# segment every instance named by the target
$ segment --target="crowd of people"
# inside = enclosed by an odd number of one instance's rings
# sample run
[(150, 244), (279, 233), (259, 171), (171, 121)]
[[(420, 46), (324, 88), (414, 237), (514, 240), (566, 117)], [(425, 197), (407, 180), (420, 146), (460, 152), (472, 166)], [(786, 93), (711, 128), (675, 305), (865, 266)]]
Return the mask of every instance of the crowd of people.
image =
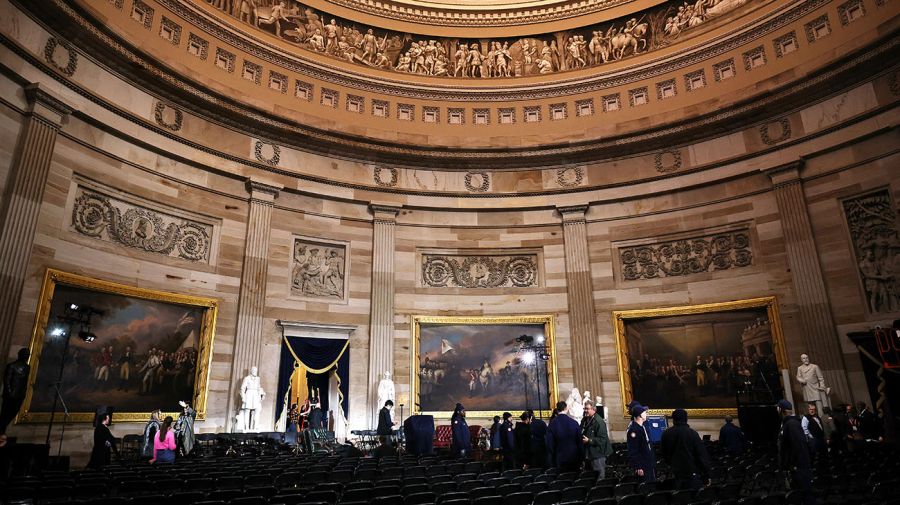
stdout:
[(107, 345), (87, 356), (79, 349), (75, 348), (67, 358), (67, 369), (71, 375), (68, 383), (82, 387), (86, 385), (75, 379), (90, 375), (94, 381), (87, 386), (104, 391), (114, 389), (127, 392), (134, 387), (143, 395), (153, 394), (167, 387), (175, 394), (192, 389), (197, 360), (197, 349), (192, 347), (181, 348), (175, 351), (168, 351), (153, 347), (144, 355), (136, 355), (129, 345), (118, 351), (111, 345)]

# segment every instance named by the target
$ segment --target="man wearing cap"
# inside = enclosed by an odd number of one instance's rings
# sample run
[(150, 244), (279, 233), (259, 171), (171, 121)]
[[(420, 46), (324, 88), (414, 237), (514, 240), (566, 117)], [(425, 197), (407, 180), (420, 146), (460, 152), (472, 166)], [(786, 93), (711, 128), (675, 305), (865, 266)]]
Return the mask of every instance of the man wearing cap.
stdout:
[(628, 440), (628, 431), (634, 423), (634, 418), (631, 414), (633, 408), (642, 404), (637, 400), (633, 400), (626, 405), (626, 411), (630, 418), (629, 424), (627, 425), (625, 435), (625, 442), (629, 441)]
[(801, 490), (803, 495), (802, 504), (816, 504), (811, 484), (811, 465), (809, 447), (800, 421), (793, 413), (793, 407), (790, 401), (783, 399), (778, 402), (777, 407), (782, 420), (778, 441), (778, 459), (780, 468), (787, 473), (790, 489)]
[(579, 470), (581, 463), (581, 431), (578, 423), (567, 414), (567, 402), (559, 401), (556, 406), (559, 412), (557, 416), (551, 420), (547, 432), (546, 443), (550, 453), (553, 466), (563, 472)]
[(500, 430), (501, 436), (502, 460), (502, 466), (503, 470), (510, 470), (515, 469), (515, 437), (511, 420), (512, 414), (509, 412), (504, 412), (501, 419), (503, 419)]
[(666, 429), (662, 436), (661, 443), (661, 452), (663, 457), (669, 465), (675, 477), (676, 490), (691, 489), (697, 491), (704, 485), (709, 485), (709, 457), (698, 433), (687, 424), (688, 415), (685, 410), (680, 408), (673, 411), (672, 416), (674, 426)]
[(601, 416), (597, 415), (596, 406), (590, 402), (584, 403), (584, 415), (581, 426), (582, 432), (582, 441), (584, 445), (586, 465), (598, 473), (597, 481), (601, 480), (605, 478), (605, 474), (606, 458), (612, 454), (613, 450), (608, 435), (605, 421)]
[(531, 417), (527, 411), (519, 416), (521, 422), (517, 422), (514, 429), (515, 441), (515, 457), (518, 468), (528, 468), (531, 455), (531, 425)]
[(655, 453), (649, 440), (649, 436), (644, 426), (647, 416), (648, 407), (641, 405), (637, 405), (631, 409), (631, 413), (633, 421), (626, 434), (627, 440), (628, 457), (629, 463), (634, 471), (635, 475), (639, 477), (642, 482), (656, 482), (655, 471), (656, 460)]
[(457, 457), (464, 458), (468, 455), (471, 449), (471, 435), (465, 418), (466, 414), (465, 408), (461, 403), (457, 403), (451, 418), (451, 425), (452, 435), (451, 450), (453, 455)]

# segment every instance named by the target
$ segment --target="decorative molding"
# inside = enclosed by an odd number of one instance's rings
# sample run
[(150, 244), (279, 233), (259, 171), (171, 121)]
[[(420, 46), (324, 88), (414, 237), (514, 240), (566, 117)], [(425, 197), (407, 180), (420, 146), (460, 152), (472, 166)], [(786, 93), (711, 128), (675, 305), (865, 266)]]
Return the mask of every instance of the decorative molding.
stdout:
[[(256, 140), (254, 147), (254, 155), (257, 160), (268, 165), (275, 166), (279, 165), (281, 151), (279, 145), (264, 142), (260, 140)], [(273, 153), (270, 158), (264, 158), (262, 150), (265, 145), (271, 146)]]
[[(130, 14), (131, 19), (142, 24), (145, 29), (151, 30), (155, 10), (151, 7), (141, 0), (133, 0), (131, 15)], [(135, 14), (140, 14), (140, 20), (136, 19)]]
[(49, 110), (57, 114), (56, 118), (43, 117), (50, 122), (51, 127), (58, 128), (63, 117), (72, 113), (74, 109), (49, 92), (46, 87), (38, 83), (32, 83), (25, 86), (24, 91), (26, 98), (30, 105), (31, 110), (34, 111), (34, 105), (39, 104)]
[[(682, 166), (682, 153), (678, 150), (669, 150), (657, 153), (654, 157), (654, 162), (655, 170), (660, 173), (670, 173), (679, 170)], [(672, 160), (671, 164), (667, 165), (664, 164), (664, 155), (672, 155)]]
[[(175, 132), (177, 132), (181, 130), (183, 122), (183, 115), (182, 111), (175, 107), (162, 102), (157, 102), (154, 108), (154, 120), (158, 125)], [(166, 122), (165, 117), (165, 113), (167, 109), (172, 111), (173, 117), (174, 115), (172, 122)]]
[(580, 205), (564, 206), (558, 206), (557, 209), (562, 219), (563, 224), (576, 223), (586, 223), (586, 215), (589, 209), (589, 205), (585, 204)]
[[(250, 195), (251, 200), (257, 201), (261, 201), (261, 203), (272, 204), (270, 200), (274, 201), (279, 195), (281, 190), (283, 190), (283, 186), (270, 184), (252, 179), (247, 179), (245, 183), (247, 190)], [(263, 202), (261, 198), (266, 198)], [(265, 197), (271, 197), (270, 199)]]
[(209, 263), (214, 228), (212, 224), (188, 219), (121, 199), (81, 185), (77, 185), (70, 225), (73, 230), (86, 236), (165, 256), (179, 258), (194, 262)]
[(838, 6), (838, 12), (841, 24), (845, 26), (849, 24), (854, 20), (849, 17), (852, 10), (856, 10), (860, 13), (859, 17), (864, 17), (866, 14), (865, 6), (862, 0), (850, 0)]
[(293, 236), (292, 241), (292, 252), (290, 290), (290, 296), (312, 301), (346, 303), (348, 299), (349, 263), (349, 242), (302, 236)]
[(421, 279), (422, 285), (426, 287), (489, 288), (513, 287), (518, 288), (534, 287), (539, 285), (538, 253), (509, 255), (445, 254), (423, 253), (421, 257), (422, 272)]
[(896, 70), (890, 74), (888, 78), (888, 83), (889, 89), (892, 94), (896, 96), (900, 96), (900, 71)]
[(202, 60), (206, 60), (208, 56), (209, 48), (209, 42), (206, 40), (201, 38), (193, 33), (189, 33), (188, 43), (186, 48), (189, 53), (191, 52), (191, 46), (195, 45), (199, 48), (199, 52), (194, 55)]
[(562, 187), (576, 187), (582, 185), (584, 178), (584, 167), (578, 166), (574, 167), (569, 167), (561, 168), (556, 171), (556, 182)]
[(369, 209), (373, 216), (373, 222), (385, 224), (396, 224), (396, 219), (402, 207), (388, 204), (374, 203), (369, 203)]
[[(44, 48), (44, 58), (52, 67), (58, 70), (65, 75), (69, 77), (73, 76), (77, 69), (78, 59), (78, 54), (73, 48), (61, 40), (54, 37), (50, 37), (47, 42)], [(65, 66), (59, 65), (54, 58), (57, 48), (61, 48), (67, 51), (67, 61)]]
[[(761, 140), (765, 145), (771, 146), (783, 141), (791, 138), (792, 134), (791, 126), (788, 118), (784, 117), (774, 121), (763, 125), (759, 127), (759, 131)], [(778, 127), (780, 131), (779, 135), (773, 136), (769, 133), (772, 126)]]
[(890, 189), (886, 187), (842, 200), (842, 203), (857, 267), (858, 276), (865, 296), (867, 310), (871, 315), (895, 313), (900, 312), (900, 291), (898, 284), (900, 273), (896, 271), (894, 258), (900, 247), (900, 229), (897, 224), (897, 210), (892, 199)]
[(641, 245), (627, 246), (618, 248), (621, 275), (623, 280), (628, 281), (669, 277), (675, 277), (750, 266), (753, 258), (750, 236), (747, 229), (736, 231), (731, 231)]
[[(470, 191), (478, 193), (483, 193), (488, 191), (490, 187), (490, 173), (485, 171), (470, 171), (465, 174), (464, 181), (465, 187)], [(480, 182), (477, 181), (476, 177), (480, 177)]]
[[(159, 33), (160, 37), (176, 46), (180, 44), (182, 29), (180, 25), (166, 17), (162, 16)], [(164, 28), (169, 30), (172, 34), (171, 37), (165, 37), (162, 33)]]
[[(373, 170), (373, 177), (374, 181), (378, 186), (385, 187), (394, 187), (397, 185), (399, 177), (399, 171), (395, 168), (376, 166)], [(384, 170), (390, 173), (390, 177), (388, 180), (384, 180), (383, 175)]]

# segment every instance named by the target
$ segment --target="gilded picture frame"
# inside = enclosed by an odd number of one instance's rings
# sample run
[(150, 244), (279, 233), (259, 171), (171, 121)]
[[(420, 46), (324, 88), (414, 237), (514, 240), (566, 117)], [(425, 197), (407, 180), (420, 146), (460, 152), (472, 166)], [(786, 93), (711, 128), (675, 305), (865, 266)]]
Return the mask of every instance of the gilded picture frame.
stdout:
[[(634, 398), (650, 408), (650, 415), (671, 415), (673, 408), (685, 408), (691, 417), (714, 418), (737, 414), (735, 388), (740, 388), (740, 381), (758, 380), (758, 369), (764, 369), (773, 389), (782, 387), (782, 370), (786, 368), (787, 360), (776, 296), (694, 305), (647, 309), (614, 311), (613, 316), (623, 409), (623, 416), (628, 417), (627, 406)], [(696, 362), (685, 363), (676, 357), (697, 354)], [(654, 401), (649, 401), (660, 384), (671, 389), (668, 393), (664, 390), (658, 393)], [(721, 367), (704, 365), (712, 360), (714, 364), (721, 358), (724, 362)], [(648, 353), (670, 348), (672, 354)], [(717, 382), (707, 381), (710, 375), (721, 376)], [(645, 350), (643, 356), (634, 356), (639, 347)], [(720, 351), (713, 357), (710, 348)], [(647, 381), (647, 376), (655, 377), (655, 382)], [(737, 351), (728, 356), (728, 350)], [(654, 338), (662, 341), (655, 345)]]
[[(555, 318), (551, 315), (534, 315), (467, 317), (414, 315), (410, 317), (414, 340), (411, 349), (410, 388), (414, 414), (432, 415), (437, 419), (449, 419), (456, 402), (464, 404), (469, 418), (490, 418), (507, 410), (518, 416), (526, 406), (545, 418), (549, 416), (558, 398), (558, 384), (555, 342)], [(530, 363), (519, 350), (522, 344), (515, 339), (526, 334), (536, 338), (531, 344), (546, 345), (547, 360), (537, 359)], [(429, 377), (429, 369), (436, 374), (441, 367), (444, 376), (438, 382)], [(440, 345), (441, 360), (431, 360), (436, 345)], [(495, 373), (487, 372), (491, 368), (500, 368)], [(458, 351), (458, 355), (454, 357), (447, 356)]]
[[(103, 405), (115, 408), (113, 422), (142, 422), (148, 420), (153, 407), (164, 410), (163, 417), (170, 415), (177, 418), (178, 400), (191, 401), (199, 420), (205, 419), (218, 304), (218, 299), (178, 294), (131, 286), (48, 268), (45, 274), (30, 341), (30, 376), (25, 400), (16, 423), (47, 423), (51, 416), (50, 402), (56, 394), (52, 384), (58, 379), (60, 361), (64, 355), (63, 378), (60, 387), (69, 408), (68, 422), (93, 422), (96, 407)], [(79, 338), (80, 324), (70, 328), (69, 347), (65, 348), (64, 337), (57, 335), (63, 307), (75, 303), (99, 308), (88, 330), (96, 334), (97, 347)], [(159, 359), (160, 366), (141, 368), (142, 360), (149, 361), (151, 347)], [(64, 422), (63, 408), (58, 405), (54, 420)], [(109, 347), (105, 374), (101, 371), (104, 364), (100, 356)], [(124, 362), (129, 362), (129, 374), (122, 371)]]

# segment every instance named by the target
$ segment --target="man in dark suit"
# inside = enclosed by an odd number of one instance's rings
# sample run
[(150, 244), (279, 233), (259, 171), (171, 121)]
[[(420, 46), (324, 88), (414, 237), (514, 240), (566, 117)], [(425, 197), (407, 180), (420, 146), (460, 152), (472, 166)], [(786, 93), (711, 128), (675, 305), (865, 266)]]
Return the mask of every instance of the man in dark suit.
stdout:
[(466, 412), (464, 407), (461, 403), (457, 403), (455, 407), (454, 412), (451, 418), (451, 429), (452, 433), (451, 450), (454, 457), (465, 458), (471, 453), (471, 434), (466, 421)]
[(551, 460), (554, 466), (562, 472), (579, 470), (582, 460), (581, 454), (582, 442), (580, 425), (568, 415), (566, 402), (559, 401), (556, 406), (559, 413), (556, 417), (552, 419), (548, 428), (546, 438), (547, 446), (551, 454)]
[(868, 409), (865, 402), (859, 401), (857, 404), (857, 424), (859, 433), (863, 439), (869, 441), (879, 439), (875, 415)]
[(376, 434), (380, 436), (392, 436), (394, 423), (392, 422), (391, 413), (393, 406), (393, 400), (387, 400), (382, 408), (379, 412), (378, 424), (376, 430)]
[(647, 419), (648, 406), (637, 405), (630, 410), (633, 421), (626, 434), (628, 455), (628, 461), (634, 472), (643, 482), (655, 482), (656, 455), (649, 440), (649, 435), (644, 426)]
[(698, 433), (687, 424), (688, 416), (686, 410), (678, 408), (673, 411), (672, 416), (674, 426), (666, 429), (662, 436), (661, 443), (661, 451), (663, 458), (667, 461), (675, 476), (675, 487), (680, 490), (691, 489), (697, 491), (704, 485), (709, 485), (709, 472), (710, 464), (707, 452)]
[(746, 446), (746, 440), (745, 435), (740, 427), (735, 426), (731, 415), (725, 416), (725, 424), (721, 427), (719, 437), (719, 443), (730, 455), (735, 456), (741, 455), (744, 451)]
[(503, 470), (508, 470), (515, 469), (515, 436), (511, 420), (512, 414), (509, 412), (504, 412), (502, 417), (503, 419), (500, 430), (501, 435), (502, 461), (502, 466)]
[(0, 434), (5, 433), (7, 426), (17, 415), (25, 398), (27, 389), (27, 385), (30, 368), (28, 364), (29, 350), (25, 348), (21, 348), (18, 352), (18, 359), (8, 364), (4, 370), (4, 374), (2, 396), (2, 406), (0, 406)]
[(813, 505), (817, 504), (811, 485), (812, 477), (810, 453), (806, 435), (804, 434), (800, 419), (794, 415), (792, 403), (783, 399), (778, 402), (777, 407), (782, 420), (778, 441), (778, 459), (780, 468), (787, 473), (791, 489), (802, 490), (802, 504), (807, 505)]
[(527, 413), (530, 426), (531, 441), (530, 442), (530, 466), (533, 468), (547, 468), (548, 452), (546, 443), (547, 429), (547, 425), (542, 419), (534, 417), (534, 412), (530, 410)]

